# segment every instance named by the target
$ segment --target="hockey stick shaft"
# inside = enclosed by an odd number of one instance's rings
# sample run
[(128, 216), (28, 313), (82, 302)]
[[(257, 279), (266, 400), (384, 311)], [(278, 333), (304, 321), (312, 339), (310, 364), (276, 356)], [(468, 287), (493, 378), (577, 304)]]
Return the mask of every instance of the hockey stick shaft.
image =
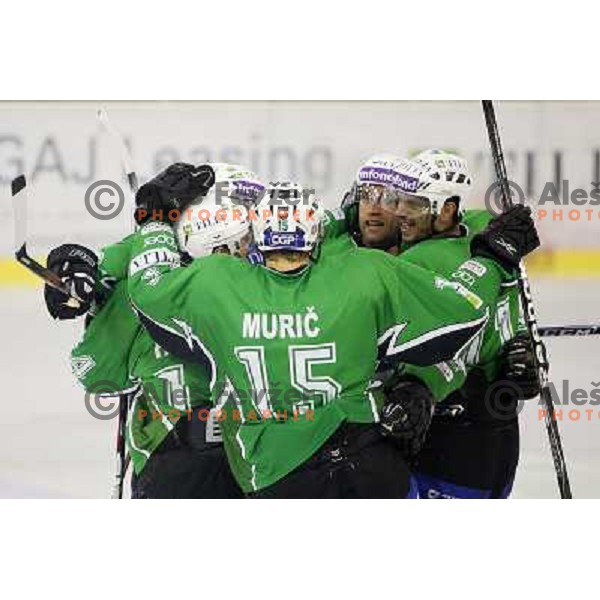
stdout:
[[(519, 290), (522, 304), (528, 328), (535, 347), (536, 364), (538, 371), (541, 389), (540, 395), (545, 407), (545, 423), (549, 440), (561, 498), (566, 499), (572, 499), (572, 494), (557, 421), (554, 417), (553, 403), (548, 383), (548, 365), (545, 359), (545, 354), (538, 327), (528, 279), (525, 269), (522, 265), (519, 274)], [(494, 108), (492, 100), (483, 100), (482, 105), (498, 183), (500, 188), (502, 205), (506, 212), (512, 205), (512, 201)]]
[(114, 149), (119, 156), (122, 171), (127, 181), (131, 194), (132, 209), (131, 214), (133, 228), (135, 231), (136, 225), (133, 216), (135, 209), (135, 197), (139, 187), (139, 183), (138, 178), (133, 166), (133, 162), (129, 148), (123, 136), (111, 122), (108, 116), (108, 111), (104, 108), (100, 108), (97, 112), (97, 118), (101, 131), (106, 133), (111, 142)]
[[(135, 207), (135, 196), (139, 187), (138, 178), (133, 166), (133, 162), (127, 145), (123, 136), (109, 120), (108, 113), (104, 107), (97, 111), (97, 119), (102, 131), (106, 133), (112, 142), (114, 149), (119, 155), (121, 167), (130, 188), (133, 207)], [(117, 435), (116, 454), (115, 487), (112, 498), (122, 499), (124, 482), (130, 461), (130, 455), (127, 451), (125, 440), (125, 435), (129, 405), (129, 396), (120, 396), (118, 431)]]
[(121, 395), (119, 399), (118, 424), (117, 426), (116, 457), (115, 481), (111, 497), (114, 499), (122, 499), (125, 478), (129, 462), (129, 455), (126, 455), (125, 433), (129, 402), (127, 395)]

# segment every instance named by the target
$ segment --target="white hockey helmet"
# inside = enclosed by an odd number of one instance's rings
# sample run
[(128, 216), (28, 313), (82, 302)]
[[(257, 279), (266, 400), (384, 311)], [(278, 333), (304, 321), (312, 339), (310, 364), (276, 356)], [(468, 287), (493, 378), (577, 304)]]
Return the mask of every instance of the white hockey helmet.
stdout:
[(195, 258), (211, 255), (216, 248), (225, 247), (232, 256), (239, 254), (245, 239), (250, 239), (250, 226), (247, 203), (252, 201), (265, 189), (254, 173), (242, 167), (225, 163), (215, 163), (211, 164), (215, 171), (215, 184), (206, 196), (199, 199), (184, 211), (175, 228), (180, 248)]
[(398, 190), (404, 192), (413, 193), (417, 190), (418, 178), (421, 171), (413, 161), (393, 154), (379, 154), (371, 157), (361, 165), (357, 172), (355, 183), (357, 186), (374, 185), (378, 185), (383, 186), (392, 190)]
[(435, 182), (427, 185), (425, 179), (420, 187), (425, 193), (421, 195), (427, 196), (427, 189), (435, 196), (432, 200), (432, 213), (437, 214), (443, 202), (450, 198), (458, 198), (458, 216), (463, 216), (473, 184), (473, 178), (466, 160), (458, 155), (438, 149), (428, 149), (417, 155), (413, 160), (422, 167), (429, 178)]
[(299, 184), (290, 182), (271, 184), (254, 210), (254, 214), (251, 218), (254, 240), (259, 250), (264, 251), (283, 250), (303, 252), (310, 252), (316, 247), (320, 239), (321, 223), (324, 213), (324, 209), (316, 198), (313, 190), (305, 189)]
[(226, 163), (210, 163), (215, 171), (215, 191), (218, 198), (222, 196), (227, 196), (232, 200), (234, 204), (241, 204), (248, 208), (256, 204), (264, 195), (265, 185), (260, 181), (255, 173), (242, 165)]
[(400, 200), (406, 197), (416, 195), (424, 172), (422, 167), (411, 160), (393, 154), (379, 154), (370, 158), (361, 165), (356, 174), (353, 191), (349, 201), (358, 203), (362, 202), (379, 203), (383, 209), (394, 212)]

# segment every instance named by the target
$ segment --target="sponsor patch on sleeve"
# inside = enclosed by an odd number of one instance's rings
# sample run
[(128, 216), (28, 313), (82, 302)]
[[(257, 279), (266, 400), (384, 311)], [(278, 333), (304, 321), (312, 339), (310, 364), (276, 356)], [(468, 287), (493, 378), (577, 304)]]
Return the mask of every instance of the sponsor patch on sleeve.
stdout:
[(151, 233), (164, 232), (172, 232), (171, 226), (165, 223), (159, 222), (149, 222), (142, 227), (140, 231), (142, 235), (146, 235)]
[(460, 295), (466, 299), (475, 309), (479, 309), (483, 303), (482, 299), (477, 295), (458, 282), (452, 282), (440, 277), (436, 277), (435, 282), (435, 286), (439, 289), (452, 288)]
[(141, 271), (150, 267), (167, 266), (173, 268), (179, 266), (180, 262), (180, 258), (179, 254), (165, 247), (146, 251), (132, 259), (129, 266), (129, 275), (132, 276)]
[(484, 276), (488, 269), (482, 264), (474, 260), (468, 260), (460, 266), (460, 269), (466, 269), (474, 274), (478, 277)]

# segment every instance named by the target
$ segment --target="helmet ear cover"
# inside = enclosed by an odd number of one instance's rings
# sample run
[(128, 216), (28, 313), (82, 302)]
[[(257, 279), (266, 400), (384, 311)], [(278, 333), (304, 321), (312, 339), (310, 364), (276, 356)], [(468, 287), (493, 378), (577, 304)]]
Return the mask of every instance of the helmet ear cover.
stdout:
[(444, 201), (444, 205), (447, 203), (451, 203), (455, 205), (456, 209), (453, 220), (453, 224), (455, 225), (459, 224), (462, 220), (463, 215), (460, 209), (461, 201), (460, 196), (455, 195), (449, 197)]
[(348, 232), (355, 240), (359, 245), (361, 242), (361, 237), (359, 223), (359, 213), (358, 190), (355, 183), (350, 190), (344, 196), (341, 207), (343, 211), (347, 225)]

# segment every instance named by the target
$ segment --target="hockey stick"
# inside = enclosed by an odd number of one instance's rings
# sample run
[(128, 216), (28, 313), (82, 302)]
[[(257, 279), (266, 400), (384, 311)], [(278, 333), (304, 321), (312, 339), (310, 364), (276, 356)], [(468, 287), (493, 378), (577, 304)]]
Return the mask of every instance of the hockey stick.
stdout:
[(101, 127), (111, 138), (119, 154), (122, 169), (127, 179), (131, 191), (135, 195), (139, 187), (137, 175), (133, 167), (129, 150), (125, 142), (123, 137), (112, 124), (109, 120), (107, 112), (105, 108), (100, 108), (97, 112), (98, 121)]
[[(120, 395), (119, 404), (116, 450), (115, 482), (111, 498), (116, 499), (122, 499), (124, 482), (130, 461), (130, 456), (126, 449), (126, 429), (129, 406), (129, 395)], [(106, 109), (102, 108), (97, 111), (97, 118), (101, 130), (107, 133), (120, 157), (121, 167), (126, 177), (133, 199), (139, 187), (138, 178), (133, 168), (130, 154), (123, 137), (110, 122)]]
[(15, 258), (21, 264), (52, 287), (64, 293), (67, 298), (66, 305), (72, 307), (77, 308), (80, 306), (81, 298), (63, 282), (57, 274), (43, 266), (30, 256), (27, 251), (26, 229), (27, 215), (28, 194), (27, 181), (25, 175), (21, 174), (11, 181), (11, 193), (13, 200), (15, 231)]
[[(105, 132), (112, 142), (114, 149), (120, 157), (121, 168), (127, 180), (132, 196), (132, 208), (135, 209), (135, 196), (139, 188), (139, 184), (137, 175), (133, 167), (133, 163), (129, 149), (122, 134), (112, 124), (109, 119), (107, 111), (104, 107), (97, 110), (97, 117), (101, 132)], [(137, 226), (134, 220), (133, 227), (134, 231)], [(131, 213), (133, 219), (134, 209)]]
[(125, 394), (119, 397), (118, 424), (117, 429), (116, 454), (115, 480), (111, 496), (112, 499), (122, 499), (124, 483), (130, 460), (130, 455), (126, 453), (125, 434), (127, 417), (129, 406), (129, 396)]
[[(549, 440), (561, 498), (569, 500), (572, 496), (567, 469), (557, 422), (553, 417), (554, 413), (552, 398), (548, 384), (548, 372), (549, 366), (545, 358), (545, 352), (538, 327), (527, 275), (524, 267), (521, 263), (519, 275), (519, 290), (528, 328), (534, 344), (537, 367), (541, 390), (540, 396), (544, 404), (545, 409), (545, 422)], [(502, 205), (505, 212), (512, 206), (512, 200), (493, 104), (491, 100), (483, 100), (482, 105), (494, 163), (498, 183), (500, 188)]]
[(538, 330), (541, 337), (561, 337), (572, 336), (576, 337), (600, 335), (600, 325), (574, 325), (570, 326), (541, 326)]

